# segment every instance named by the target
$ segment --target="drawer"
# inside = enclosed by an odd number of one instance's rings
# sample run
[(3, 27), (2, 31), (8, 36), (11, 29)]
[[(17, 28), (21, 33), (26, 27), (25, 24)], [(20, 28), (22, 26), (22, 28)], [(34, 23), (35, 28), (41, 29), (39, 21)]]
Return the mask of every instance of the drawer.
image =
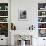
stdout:
[(0, 45), (8, 45), (8, 39), (6, 38), (2, 38), (1, 36), (0, 41)]

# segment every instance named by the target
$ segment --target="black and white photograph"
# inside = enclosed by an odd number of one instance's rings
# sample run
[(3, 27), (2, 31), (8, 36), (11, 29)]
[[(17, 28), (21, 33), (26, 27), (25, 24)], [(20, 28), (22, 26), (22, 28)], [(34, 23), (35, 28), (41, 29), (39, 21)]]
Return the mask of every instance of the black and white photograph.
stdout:
[(18, 12), (18, 20), (22, 21), (26, 21), (27, 19), (27, 10), (25, 9), (19, 9)]

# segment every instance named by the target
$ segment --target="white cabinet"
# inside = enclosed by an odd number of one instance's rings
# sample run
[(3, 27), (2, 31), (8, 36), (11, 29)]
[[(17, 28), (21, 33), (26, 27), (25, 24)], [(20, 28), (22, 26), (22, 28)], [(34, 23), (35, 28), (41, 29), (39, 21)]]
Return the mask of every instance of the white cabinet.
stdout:
[[(2, 1), (0, 0), (0, 45), (8, 45), (8, 2), (6, 0), (4, 1), (4, 0), (2, 0)], [(5, 2), (6, 1), (6, 2)]]
[(5, 35), (0, 35), (0, 45), (8, 45), (8, 37), (5, 37)]
[(10, 28), (10, 14), (11, 16), (10, 7), (10, 0), (0, 0), (0, 45), (8, 45), (9, 41), (8, 40), (9, 35), (8, 37), (8, 32)]
[(38, 38), (38, 46), (46, 46), (46, 38), (42, 37)]
[(38, 38), (39, 36), (38, 41), (38, 46), (46, 46), (46, 3), (38, 3)]

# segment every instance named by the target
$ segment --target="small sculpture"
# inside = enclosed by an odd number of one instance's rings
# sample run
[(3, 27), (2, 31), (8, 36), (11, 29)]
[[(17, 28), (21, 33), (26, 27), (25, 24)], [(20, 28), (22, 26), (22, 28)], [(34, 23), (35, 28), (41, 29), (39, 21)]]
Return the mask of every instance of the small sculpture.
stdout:
[(33, 25), (29, 27), (29, 30), (34, 30), (35, 27)]
[(11, 24), (11, 30), (16, 30), (16, 26), (12, 23)]

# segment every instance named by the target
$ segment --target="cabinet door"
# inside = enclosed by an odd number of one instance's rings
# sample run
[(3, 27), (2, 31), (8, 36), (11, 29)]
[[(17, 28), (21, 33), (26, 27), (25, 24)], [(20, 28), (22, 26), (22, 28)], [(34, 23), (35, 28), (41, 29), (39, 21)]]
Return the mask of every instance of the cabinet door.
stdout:
[(38, 40), (38, 46), (46, 46), (46, 38), (42, 37), (39, 37)]

